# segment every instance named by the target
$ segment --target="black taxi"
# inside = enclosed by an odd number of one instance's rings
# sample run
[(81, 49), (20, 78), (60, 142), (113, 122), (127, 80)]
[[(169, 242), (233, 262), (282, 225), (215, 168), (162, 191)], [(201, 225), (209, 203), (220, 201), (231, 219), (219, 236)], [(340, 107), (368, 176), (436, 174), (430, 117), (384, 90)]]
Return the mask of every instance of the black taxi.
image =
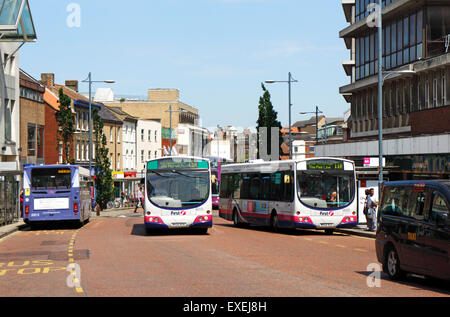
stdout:
[(450, 244), (450, 180), (435, 180), (431, 181), (401, 181), (384, 183), (379, 206), (377, 231), (376, 236), (376, 251), (378, 260), (383, 266), (383, 271), (387, 273), (392, 280), (401, 279), (408, 272), (442, 279), (450, 280), (450, 264), (449, 260)]

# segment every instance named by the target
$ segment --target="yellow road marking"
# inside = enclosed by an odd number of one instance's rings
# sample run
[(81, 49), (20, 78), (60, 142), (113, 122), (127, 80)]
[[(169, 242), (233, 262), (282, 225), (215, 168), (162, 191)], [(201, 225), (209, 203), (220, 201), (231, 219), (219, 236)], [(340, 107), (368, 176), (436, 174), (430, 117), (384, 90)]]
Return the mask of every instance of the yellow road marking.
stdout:
[(368, 251), (363, 249), (355, 248), (354, 250), (361, 252), (368, 252)]

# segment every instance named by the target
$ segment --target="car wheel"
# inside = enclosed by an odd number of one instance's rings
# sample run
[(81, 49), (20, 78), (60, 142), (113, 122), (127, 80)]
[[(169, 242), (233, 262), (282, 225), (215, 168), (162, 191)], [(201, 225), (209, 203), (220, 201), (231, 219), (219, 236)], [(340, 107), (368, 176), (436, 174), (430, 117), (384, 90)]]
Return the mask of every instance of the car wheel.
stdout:
[(393, 280), (399, 280), (403, 278), (404, 277), (404, 273), (400, 268), (400, 262), (398, 254), (395, 248), (390, 246), (386, 253), (383, 265), (383, 269), (385, 273), (387, 273), (390, 279)]

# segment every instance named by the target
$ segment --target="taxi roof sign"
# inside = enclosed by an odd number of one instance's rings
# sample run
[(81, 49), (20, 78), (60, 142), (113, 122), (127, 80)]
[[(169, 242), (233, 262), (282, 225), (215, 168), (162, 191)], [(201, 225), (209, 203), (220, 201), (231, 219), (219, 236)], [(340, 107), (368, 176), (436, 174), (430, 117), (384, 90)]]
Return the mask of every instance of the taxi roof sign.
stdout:
[(0, 4), (0, 41), (23, 42), (34, 42), (37, 38), (35, 29), (29, 5), (28, 0), (2, 0)]

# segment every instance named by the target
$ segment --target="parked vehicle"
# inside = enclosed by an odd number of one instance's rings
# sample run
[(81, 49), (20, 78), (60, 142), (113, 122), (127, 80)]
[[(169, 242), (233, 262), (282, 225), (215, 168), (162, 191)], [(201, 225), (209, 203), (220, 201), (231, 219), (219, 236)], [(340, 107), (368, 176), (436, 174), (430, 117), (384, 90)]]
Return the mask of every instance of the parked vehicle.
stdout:
[(449, 260), (450, 246), (450, 180), (440, 180), (436, 181), (412, 181), (388, 182), (384, 184), (379, 207), (377, 232), (376, 237), (376, 250), (378, 261), (383, 264), (383, 269), (391, 279), (401, 279), (408, 272), (444, 279), (450, 280), (450, 264)]

